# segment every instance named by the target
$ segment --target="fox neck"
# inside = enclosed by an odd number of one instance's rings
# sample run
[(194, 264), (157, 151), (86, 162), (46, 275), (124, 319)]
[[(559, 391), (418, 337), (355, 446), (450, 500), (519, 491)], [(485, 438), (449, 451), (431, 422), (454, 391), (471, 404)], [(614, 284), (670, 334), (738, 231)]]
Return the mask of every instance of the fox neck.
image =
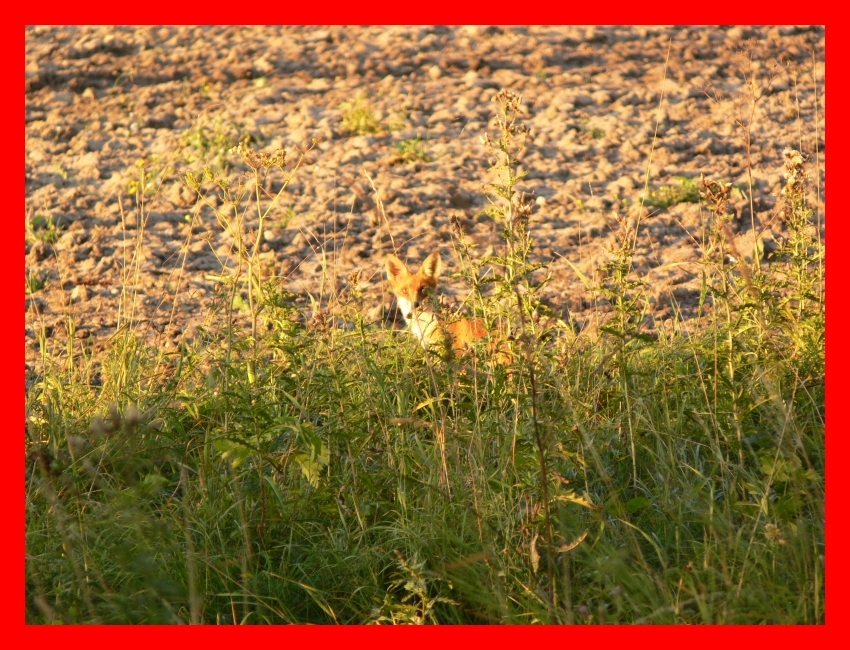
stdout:
[(417, 338), (425, 349), (439, 340), (441, 333), (441, 329), (436, 316), (432, 313), (415, 308), (411, 301), (405, 298), (397, 296), (397, 304), (410, 330)]

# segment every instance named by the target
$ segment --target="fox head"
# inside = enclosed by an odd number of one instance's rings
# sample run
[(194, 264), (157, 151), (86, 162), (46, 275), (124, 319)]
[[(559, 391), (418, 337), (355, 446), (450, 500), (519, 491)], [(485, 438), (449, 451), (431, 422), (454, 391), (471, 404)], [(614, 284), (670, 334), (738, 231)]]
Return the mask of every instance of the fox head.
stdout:
[(414, 310), (419, 310), (422, 305), (426, 291), (435, 287), (442, 270), (442, 262), (439, 251), (434, 251), (424, 260), (417, 273), (410, 273), (406, 266), (399, 258), (392, 254), (388, 254), (385, 259), (385, 265), (389, 282), (396, 297), (397, 303), (406, 321), (410, 322), (413, 317)]

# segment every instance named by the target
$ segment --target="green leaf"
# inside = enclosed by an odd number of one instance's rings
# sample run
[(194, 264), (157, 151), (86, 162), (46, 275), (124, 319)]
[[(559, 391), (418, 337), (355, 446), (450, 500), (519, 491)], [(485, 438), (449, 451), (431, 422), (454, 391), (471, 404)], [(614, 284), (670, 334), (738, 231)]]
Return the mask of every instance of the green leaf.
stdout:
[(321, 470), (328, 465), (330, 460), (330, 451), (328, 447), (318, 436), (312, 435), (307, 435), (302, 432), (299, 436), (299, 446), (301, 450), (294, 458), (301, 468), (303, 475), (313, 487), (318, 487)]
[(223, 459), (230, 460), (234, 468), (243, 463), (252, 450), (252, 449), (239, 442), (224, 438), (213, 441), (213, 445), (220, 454)]
[(646, 507), (650, 505), (649, 499), (642, 497), (635, 497), (624, 504), (627, 511), (633, 513)]
[(537, 548), (537, 542), (539, 534), (535, 532), (531, 541), (530, 544), (529, 550), (532, 567), (532, 571), (536, 574), (539, 568), (540, 556), (539, 552)]
[(280, 508), (281, 513), (286, 513), (287, 510), (280, 487), (277, 482), (267, 475), (263, 477), (270, 488), (271, 489)]
[(592, 509), (598, 508), (585, 496), (578, 495), (573, 491), (565, 493), (559, 494), (552, 498), (552, 503), (563, 502), (568, 502), (573, 503)]
[(576, 265), (566, 258), (562, 258), (565, 259), (570, 266), (578, 276), (580, 280), (587, 290), (592, 290), (592, 286), (590, 280), (580, 271)]
[(310, 454), (304, 453), (298, 453), (294, 458), (301, 468), (303, 476), (304, 476), (313, 488), (318, 487), (319, 483), (319, 473), (321, 468), (316, 459), (312, 458)]

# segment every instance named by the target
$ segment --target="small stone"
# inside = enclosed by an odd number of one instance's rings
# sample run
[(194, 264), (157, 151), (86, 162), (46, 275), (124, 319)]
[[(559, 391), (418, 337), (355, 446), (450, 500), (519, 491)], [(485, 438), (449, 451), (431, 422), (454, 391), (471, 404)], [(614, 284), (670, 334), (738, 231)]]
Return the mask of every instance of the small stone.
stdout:
[(274, 65), (268, 61), (265, 57), (261, 57), (253, 61), (253, 68), (262, 74), (268, 74), (274, 70)]
[(316, 90), (321, 91), (330, 89), (330, 84), (326, 78), (319, 77), (311, 80), (307, 87), (310, 90)]
[(89, 293), (87, 287), (84, 285), (78, 285), (74, 287), (71, 293), (71, 302), (84, 302), (88, 301), (89, 297)]
[(604, 90), (598, 90), (591, 93), (591, 97), (594, 102), (599, 105), (609, 104), (611, 101), (611, 94)]
[(349, 140), (349, 144), (355, 149), (366, 149), (372, 146), (375, 141), (375, 137), (371, 135), (364, 135), (362, 136), (357, 136), (353, 137)]
[(455, 117), (453, 113), (448, 109), (439, 109), (432, 114), (428, 119), (428, 124), (432, 124), (440, 122), (451, 122)]
[(733, 27), (726, 31), (726, 35), (730, 40), (737, 41), (747, 37), (747, 33), (746, 30), (740, 27)]

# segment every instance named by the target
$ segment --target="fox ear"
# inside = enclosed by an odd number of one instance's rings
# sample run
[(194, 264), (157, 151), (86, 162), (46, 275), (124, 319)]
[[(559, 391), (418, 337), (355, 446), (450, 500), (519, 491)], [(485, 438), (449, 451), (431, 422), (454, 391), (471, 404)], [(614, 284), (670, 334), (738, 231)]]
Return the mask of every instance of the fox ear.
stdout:
[(426, 277), (435, 280), (439, 277), (442, 271), (442, 262), (439, 250), (436, 250), (429, 254), (423, 262), (420, 269), (420, 273)]
[(388, 279), (392, 280), (408, 275), (407, 269), (403, 262), (399, 258), (392, 254), (387, 254), (385, 258), (385, 263)]

